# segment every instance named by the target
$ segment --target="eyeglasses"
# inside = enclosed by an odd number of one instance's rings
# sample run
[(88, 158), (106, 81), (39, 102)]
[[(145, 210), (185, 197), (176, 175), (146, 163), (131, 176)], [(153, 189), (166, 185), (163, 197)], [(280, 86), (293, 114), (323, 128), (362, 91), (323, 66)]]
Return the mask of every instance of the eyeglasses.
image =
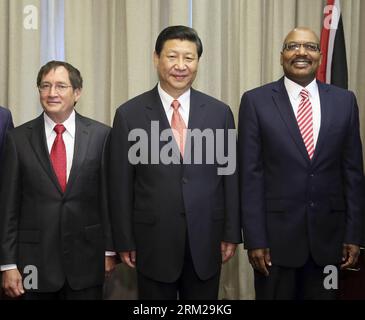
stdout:
[[(57, 93), (61, 94), (65, 92), (68, 88), (72, 87), (72, 85), (68, 85), (60, 83), (61, 84), (55, 84), (54, 86)], [(50, 92), (50, 91), (53, 86), (52, 84), (48, 83), (43, 83), (39, 85), (39, 91), (43, 93)]]
[(300, 50), (300, 48), (302, 45), (304, 49), (308, 51), (314, 52), (318, 52), (320, 51), (320, 47), (319, 44), (315, 43), (309, 43), (311, 42), (305, 43), (301, 43), (291, 42), (283, 45), (283, 50), (291, 51), (295, 51)]

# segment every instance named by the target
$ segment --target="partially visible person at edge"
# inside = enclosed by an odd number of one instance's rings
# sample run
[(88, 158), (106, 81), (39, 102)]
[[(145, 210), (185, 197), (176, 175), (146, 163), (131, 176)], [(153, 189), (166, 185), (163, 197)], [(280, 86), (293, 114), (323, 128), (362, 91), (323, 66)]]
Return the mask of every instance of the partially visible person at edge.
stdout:
[[(3, 167), (1, 164), (3, 146), (5, 141), (6, 132), (14, 127), (12, 119), (11, 112), (7, 109), (0, 106), (0, 179), (1, 179)], [(2, 297), (2, 291), (0, 288), (0, 300)], [(0, 281), (1, 279), (1, 274), (0, 276)]]
[[(11, 112), (7, 109), (0, 106), (0, 160), (2, 157), (2, 153), (5, 140), (5, 138), (7, 130), (11, 129), (14, 127), (12, 119)], [(1, 171), (1, 166), (0, 169)]]

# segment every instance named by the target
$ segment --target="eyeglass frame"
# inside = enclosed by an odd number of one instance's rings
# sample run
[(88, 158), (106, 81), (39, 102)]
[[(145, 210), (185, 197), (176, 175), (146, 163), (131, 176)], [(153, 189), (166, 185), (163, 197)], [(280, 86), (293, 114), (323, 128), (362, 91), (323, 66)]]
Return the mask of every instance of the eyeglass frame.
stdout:
[[(285, 50), (289, 52), (299, 51), (302, 46), (306, 51), (315, 52), (320, 52), (321, 50), (320, 45), (317, 43), (310, 42), (302, 43), (294, 42), (291, 42), (283, 44), (283, 51)], [(295, 46), (297, 47), (292, 50), (287, 47), (291, 44), (292, 45), (297, 45)], [(315, 45), (316, 49), (314, 50), (313, 51), (310, 47), (310, 45), (313, 45), (313, 48)]]
[[(38, 90), (42, 93), (50, 92), (50, 91), (54, 85), (54, 87), (56, 92), (59, 94), (66, 92), (67, 88), (73, 87), (72, 85), (68, 85), (63, 83), (50, 84), (52, 83), (44, 82), (46, 83), (42, 83), (38, 86)], [(43, 87), (44, 85), (48, 85), (48, 87), (47, 89)]]

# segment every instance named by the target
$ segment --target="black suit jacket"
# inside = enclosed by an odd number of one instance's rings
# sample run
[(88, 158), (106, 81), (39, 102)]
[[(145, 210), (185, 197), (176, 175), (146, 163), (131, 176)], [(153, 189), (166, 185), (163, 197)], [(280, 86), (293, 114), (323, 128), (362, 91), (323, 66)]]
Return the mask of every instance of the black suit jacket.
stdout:
[[(188, 232), (193, 263), (198, 276), (205, 281), (219, 270), (221, 262), (220, 243), (226, 241), (237, 243), (241, 242), (240, 222), (238, 204), (238, 179), (236, 170), (233, 175), (223, 176), (217, 175), (218, 163), (210, 164), (181, 164), (178, 156), (178, 164), (131, 164), (128, 159), (129, 148), (136, 143), (128, 141), (128, 134), (134, 129), (143, 129), (147, 134), (147, 139), (151, 146), (151, 121), (158, 121), (160, 133), (170, 127), (156, 86), (154, 89), (127, 102), (117, 110), (111, 135), (111, 152), (110, 175), (112, 226), (117, 252), (137, 250), (137, 270), (146, 276), (158, 281), (167, 282), (174, 282), (181, 273), (184, 260), (185, 237)], [(234, 120), (229, 107), (221, 102), (198, 91), (192, 90), (188, 128), (193, 129), (223, 129), (226, 138), (228, 129), (234, 129)], [(160, 152), (167, 143), (160, 141), (155, 152)], [(203, 149), (203, 160), (206, 155)]]
[[(13, 128), (13, 124), (11, 114), (9, 110), (2, 107), (0, 107), (0, 161), (2, 157), (3, 146), (5, 141), (6, 131), (9, 129)], [(1, 166), (0, 169), (1, 171)]]
[(321, 126), (313, 158), (309, 159), (283, 80), (281, 80), (247, 92), (242, 97), (239, 119), (239, 155), (242, 217), (245, 247), (249, 249), (270, 248), (273, 263), (281, 266), (296, 267), (304, 265), (310, 253), (318, 265), (336, 264), (341, 262), (343, 243), (360, 244), (363, 231), (362, 223), (364, 214), (363, 207), (363, 173), (362, 150), (359, 132), (358, 108), (354, 94), (349, 91), (318, 82), (318, 86), (321, 106)]
[(73, 162), (65, 193), (62, 193), (51, 164), (46, 142), (43, 115), (9, 132), (5, 143), (4, 171), (1, 183), (0, 204), (0, 264), (17, 264), (19, 271), (23, 272), (26, 265), (34, 265), (38, 271), (38, 289), (42, 292), (56, 292), (64, 285), (66, 279), (72, 288), (76, 290), (92, 287), (103, 283), (105, 250), (112, 247), (105, 190), (105, 171), (103, 154), (107, 143), (110, 128), (100, 123), (76, 114), (76, 130)]

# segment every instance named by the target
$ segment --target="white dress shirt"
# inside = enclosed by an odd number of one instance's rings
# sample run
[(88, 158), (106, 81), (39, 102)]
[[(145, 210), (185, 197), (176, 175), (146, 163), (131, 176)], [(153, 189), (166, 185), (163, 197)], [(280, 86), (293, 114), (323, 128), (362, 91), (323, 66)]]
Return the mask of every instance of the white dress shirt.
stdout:
[[(309, 93), (309, 99), (311, 103), (312, 107), (313, 123), (313, 129), (314, 147), (316, 147), (317, 142), (320, 129), (321, 119), (321, 114), (320, 99), (319, 95), (318, 86), (315, 78), (309, 85), (305, 87)], [(295, 116), (297, 118), (298, 109), (301, 99), (300, 92), (302, 91), (303, 87), (289, 79), (286, 76), (284, 80), (285, 87), (287, 91)]]
[[(179, 100), (180, 106), (178, 110), (187, 128), (188, 126), (189, 115), (190, 109), (190, 98), (191, 90), (189, 89), (184, 93), (177, 99), (175, 100)], [(162, 89), (160, 83), (158, 83), (158, 92), (162, 102), (166, 115), (170, 125), (171, 127), (171, 122), (174, 108), (171, 105), (174, 99), (174, 98), (170, 96), (167, 92)]]

